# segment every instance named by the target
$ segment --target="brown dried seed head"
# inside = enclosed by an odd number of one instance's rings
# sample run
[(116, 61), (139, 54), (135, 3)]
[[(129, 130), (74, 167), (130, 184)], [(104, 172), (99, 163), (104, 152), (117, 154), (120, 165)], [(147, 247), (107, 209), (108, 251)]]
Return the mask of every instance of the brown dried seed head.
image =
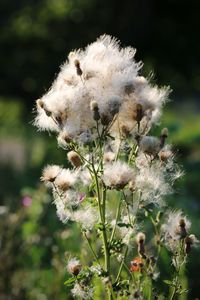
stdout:
[(142, 119), (144, 114), (143, 111), (143, 106), (142, 105), (138, 103), (136, 106), (136, 117), (135, 118), (137, 122), (140, 122)]
[(121, 129), (121, 132), (124, 137), (128, 137), (130, 134), (130, 130), (126, 125), (122, 125), (120, 129)]
[(161, 150), (158, 155), (159, 155), (159, 157), (161, 161), (165, 161), (169, 159), (171, 156), (172, 158), (172, 151), (168, 150)]
[(69, 153), (68, 151), (67, 157), (71, 164), (76, 167), (80, 167), (82, 164), (82, 162), (80, 156), (74, 151), (70, 151)]
[(161, 132), (161, 136), (165, 137), (166, 138), (167, 138), (169, 133), (167, 128), (163, 128)]
[(110, 116), (105, 114), (101, 114), (100, 119), (101, 117), (101, 124), (105, 126), (107, 126), (111, 121), (111, 117)]
[(74, 59), (74, 64), (76, 68), (77, 74), (79, 76), (81, 76), (83, 72), (82, 71), (80, 66), (80, 62), (77, 58), (75, 61)]
[(76, 68), (80, 68), (80, 61), (77, 59), (75, 59), (74, 62), (74, 64)]
[(140, 244), (145, 242), (146, 237), (144, 233), (140, 232), (139, 232), (136, 237), (136, 240), (137, 244)]
[(98, 103), (95, 101), (91, 101), (90, 104), (90, 108), (92, 111), (100, 109), (98, 107)]
[(185, 221), (182, 217), (179, 221), (180, 228), (181, 227), (185, 227), (186, 223), (185, 225)]

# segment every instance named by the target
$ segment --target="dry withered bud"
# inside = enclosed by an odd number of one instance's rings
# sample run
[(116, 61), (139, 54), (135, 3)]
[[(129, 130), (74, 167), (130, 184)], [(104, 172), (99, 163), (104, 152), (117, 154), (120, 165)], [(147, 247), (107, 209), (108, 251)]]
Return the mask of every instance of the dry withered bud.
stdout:
[(74, 151), (70, 151), (69, 153), (68, 151), (67, 157), (71, 164), (76, 167), (80, 167), (82, 164), (82, 162), (80, 156)]
[(77, 58), (74, 62), (74, 64), (76, 68), (77, 75), (80, 76), (83, 74), (82, 70), (80, 66), (80, 62)]
[(161, 132), (160, 139), (160, 148), (164, 148), (163, 147), (165, 143), (165, 141), (168, 136), (168, 129), (167, 128), (163, 128)]
[(92, 109), (93, 115), (93, 119), (96, 121), (100, 120), (100, 117), (98, 103), (95, 101), (91, 101), (90, 106), (91, 111)]

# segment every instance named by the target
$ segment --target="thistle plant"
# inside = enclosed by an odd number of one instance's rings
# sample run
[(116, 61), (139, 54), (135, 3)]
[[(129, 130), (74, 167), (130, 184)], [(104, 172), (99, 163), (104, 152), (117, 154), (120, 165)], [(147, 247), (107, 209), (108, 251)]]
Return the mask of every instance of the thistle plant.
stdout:
[[(70, 168), (56, 165), (49, 165), (44, 168), (41, 179), (52, 191), (58, 218), (64, 223), (71, 222), (77, 223), (87, 244), (87, 250), (92, 256), (87, 265), (72, 253), (66, 268), (71, 276), (64, 284), (70, 286), (73, 297), (81, 299), (136, 299), (157, 299), (161, 295), (174, 299), (186, 290), (181, 286), (180, 276), (191, 250), (199, 242), (190, 231), (190, 223), (181, 211), (170, 211), (165, 199), (172, 191), (173, 183), (183, 174), (176, 163), (171, 146), (167, 144), (168, 132), (167, 128), (163, 128), (158, 136), (150, 136), (150, 130), (159, 123), (163, 106), (166, 102), (170, 91), (168, 87), (159, 88), (151, 83), (151, 75), (147, 78), (141, 76), (142, 62), (137, 63), (134, 58), (136, 50), (130, 47), (121, 49), (118, 41), (105, 34), (84, 49), (71, 52), (51, 88), (41, 99), (37, 100), (37, 115), (34, 123), (39, 129), (55, 132), (59, 146), (66, 150), (66, 158), (71, 166)], [(170, 278), (165, 278), (159, 271), (159, 262), (162, 258), (163, 251), (168, 252), (173, 270)], [(97, 296), (97, 284), (101, 294)], [(168, 289), (161, 290), (164, 283)]]

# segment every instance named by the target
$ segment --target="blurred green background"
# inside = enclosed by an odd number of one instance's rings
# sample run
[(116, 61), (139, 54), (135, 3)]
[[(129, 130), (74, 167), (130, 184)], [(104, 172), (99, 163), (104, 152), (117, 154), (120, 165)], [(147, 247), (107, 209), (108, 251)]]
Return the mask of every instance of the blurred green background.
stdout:
[[(199, 220), (200, 208), (199, 170), (200, 166), (200, 106), (199, 102), (200, 92), (200, 1), (168, 0), (164, 1), (142, 0), (129, 0), (123, 1), (109, 0), (0, 0), (0, 152), (0, 299), (70, 299), (69, 293), (62, 283), (67, 275), (64, 267), (66, 262), (67, 251), (71, 246), (77, 254), (81, 245), (73, 242), (80, 238), (76, 230), (72, 231), (58, 221), (48, 193), (40, 184), (39, 179), (43, 166), (48, 163), (65, 164), (65, 153), (57, 147), (54, 137), (37, 131), (32, 125), (34, 114), (34, 101), (47, 91), (59, 70), (59, 66), (66, 60), (68, 52), (73, 49), (83, 47), (104, 33), (110, 34), (121, 40), (122, 46), (130, 45), (137, 48), (136, 59), (144, 61), (144, 74), (155, 73), (155, 82), (161, 85), (170, 85), (173, 91), (170, 96), (172, 100), (165, 108), (161, 122), (163, 127), (168, 126), (170, 133), (169, 142), (173, 143), (177, 158), (185, 171), (185, 176), (176, 186), (174, 195), (170, 200), (171, 206), (183, 208), (193, 222), (193, 231), (199, 238), (200, 224)], [(189, 299), (200, 299), (199, 284), (199, 276), (200, 262), (197, 258), (200, 253), (197, 249), (191, 256), (186, 273), (189, 283)]]

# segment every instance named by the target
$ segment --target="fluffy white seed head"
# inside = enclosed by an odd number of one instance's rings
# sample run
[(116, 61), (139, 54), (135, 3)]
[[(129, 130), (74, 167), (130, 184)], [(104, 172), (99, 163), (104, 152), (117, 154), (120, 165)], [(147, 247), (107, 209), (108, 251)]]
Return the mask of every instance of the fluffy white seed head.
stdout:
[(143, 136), (139, 142), (139, 144), (140, 150), (146, 154), (151, 155), (155, 155), (159, 152), (160, 148), (160, 142), (158, 138), (151, 136)]
[[(116, 119), (110, 128), (110, 132), (114, 135), (121, 135), (121, 128), (127, 128), (131, 131), (134, 126), (135, 118), (137, 122), (138, 116), (131, 112), (130, 107), (135, 107), (139, 104), (142, 108), (142, 113), (139, 118), (149, 115), (149, 124), (157, 122), (161, 113), (161, 109), (168, 96), (168, 90), (159, 88), (150, 84), (148, 80), (141, 76), (137, 75), (142, 66), (141, 62), (136, 63), (134, 57), (136, 50), (130, 47), (124, 48), (120, 48), (119, 41), (107, 35), (103, 35), (93, 43), (89, 45), (83, 50), (74, 51), (70, 53), (68, 59), (63, 65), (57, 78), (48, 92), (42, 98), (37, 101), (37, 115), (35, 119), (35, 124), (39, 129), (59, 132), (63, 130), (71, 137), (79, 142), (79, 138), (81, 134), (92, 131), (97, 121), (101, 119), (101, 123), (107, 126), (112, 121), (114, 116)], [(95, 134), (92, 138), (96, 138)]]
[(125, 187), (134, 177), (134, 171), (125, 163), (118, 161), (117, 161), (112, 164), (109, 164), (105, 166), (104, 172), (102, 178), (106, 186), (107, 186), (111, 188), (121, 189)]
[(84, 286), (84, 285), (77, 282), (74, 286), (72, 290), (71, 290), (73, 297), (77, 298), (77, 297), (81, 299), (88, 300), (93, 299), (93, 290), (88, 286)]
[(82, 264), (80, 262), (77, 258), (72, 258), (68, 261), (67, 268), (67, 269), (69, 273), (74, 275), (77, 276), (80, 272), (82, 268)]
[(166, 223), (162, 225), (161, 230), (164, 241), (168, 247), (173, 251), (176, 247), (177, 243), (181, 238), (185, 238), (191, 226), (191, 224), (189, 220), (184, 216), (182, 211), (172, 211), (167, 214)]
[(45, 182), (46, 183), (53, 183), (57, 177), (62, 171), (62, 168), (60, 166), (56, 165), (47, 165), (44, 169), (42, 173), (41, 180)]
[(55, 186), (62, 191), (66, 191), (74, 186), (78, 179), (77, 177), (77, 173), (72, 171), (68, 169), (62, 169), (62, 170), (57, 176), (55, 180)]

